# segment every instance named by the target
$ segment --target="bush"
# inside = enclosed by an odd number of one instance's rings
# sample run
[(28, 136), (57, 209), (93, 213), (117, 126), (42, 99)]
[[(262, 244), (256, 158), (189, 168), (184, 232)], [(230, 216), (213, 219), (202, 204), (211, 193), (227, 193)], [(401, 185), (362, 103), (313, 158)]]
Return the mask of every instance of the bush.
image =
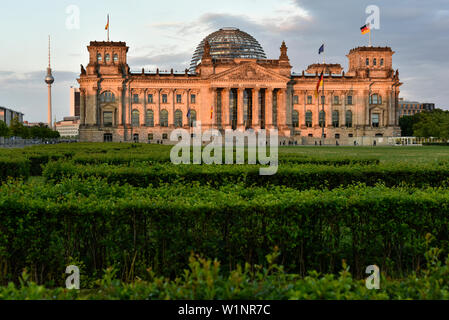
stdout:
[(167, 183), (172, 183), (179, 181), (191, 182), (195, 181), (207, 185), (221, 186), (231, 183), (243, 182), (248, 186), (256, 185), (261, 186), (274, 185), (285, 186), (302, 190), (313, 188), (336, 188), (340, 186), (346, 186), (356, 183), (364, 183), (371, 186), (381, 182), (390, 187), (397, 186), (404, 184), (421, 187), (426, 186), (441, 186), (449, 180), (449, 166), (442, 163), (438, 166), (424, 165), (389, 164), (374, 166), (353, 165), (349, 166), (303, 165), (280, 165), (277, 174), (272, 176), (259, 176), (259, 166), (243, 165), (204, 166), (194, 165), (182, 165), (139, 163), (123, 166), (101, 165), (76, 165), (66, 162), (58, 162), (47, 165), (43, 174), (48, 179), (59, 181), (64, 177), (78, 176), (83, 178), (94, 177), (105, 178), (110, 183), (130, 184), (137, 187), (155, 186)]
[(0, 181), (4, 181), (11, 177), (16, 178), (23, 178), (25, 179), (29, 177), (30, 173), (30, 165), (29, 161), (25, 158), (19, 157), (10, 158), (6, 158), (0, 157)]
[(94, 179), (87, 180), (64, 180), (54, 186), (38, 183), (9, 182), (0, 188), (0, 258), (6, 265), (7, 274), (0, 274), (0, 281), (10, 281), (26, 267), (39, 283), (53, 283), (72, 259), (82, 261), (88, 277), (95, 277), (106, 267), (113, 265), (118, 268), (120, 279), (127, 280), (137, 275), (144, 280), (148, 266), (157, 274), (174, 277), (187, 265), (187, 258), (192, 251), (210, 258), (218, 258), (229, 270), (242, 263), (262, 264), (270, 249), (277, 246), (282, 253), (280, 258), (287, 271), (303, 275), (312, 270), (329, 273), (337, 271), (343, 259), (348, 260), (356, 277), (363, 277), (366, 266), (376, 264), (391, 275), (401, 275), (420, 268), (424, 258), (426, 234), (432, 231), (444, 253), (448, 253), (449, 197), (448, 189), (430, 189), (426, 190), (355, 187), (330, 191), (299, 191), (281, 187), (265, 188), (248, 188), (243, 185), (232, 184), (216, 189), (197, 184), (189, 185), (174, 184), (155, 188), (134, 188), (130, 186), (109, 185), (104, 181)]

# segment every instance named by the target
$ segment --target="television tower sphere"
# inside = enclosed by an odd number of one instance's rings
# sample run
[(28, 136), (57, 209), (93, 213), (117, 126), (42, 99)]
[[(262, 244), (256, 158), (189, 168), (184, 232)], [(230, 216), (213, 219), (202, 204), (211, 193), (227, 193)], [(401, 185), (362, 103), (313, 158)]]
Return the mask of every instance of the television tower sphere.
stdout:
[(51, 68), (47, 68), (47, 75), (45, 79), (45, 82), (50, 85), (53, 84), (55, 80), (53, 76), (52, 77), (52, 73)]

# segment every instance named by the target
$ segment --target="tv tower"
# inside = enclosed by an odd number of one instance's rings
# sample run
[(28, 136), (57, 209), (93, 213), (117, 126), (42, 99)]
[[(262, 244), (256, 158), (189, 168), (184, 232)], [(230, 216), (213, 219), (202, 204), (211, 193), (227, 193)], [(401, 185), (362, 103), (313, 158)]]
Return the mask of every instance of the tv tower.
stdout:
[(48, 88), (48, 125), (51, 130), (53, 128), (52, 123), (52, 100), (51, 87), (55, 80), (53, 76), (52, 77), (51, 60), (51, 54), (50, 50), (51, 46), (50, 37), (49, 35), (48, 42), (48, 62), (47, 75), (45, 79), (46, 84), (47, 82)]

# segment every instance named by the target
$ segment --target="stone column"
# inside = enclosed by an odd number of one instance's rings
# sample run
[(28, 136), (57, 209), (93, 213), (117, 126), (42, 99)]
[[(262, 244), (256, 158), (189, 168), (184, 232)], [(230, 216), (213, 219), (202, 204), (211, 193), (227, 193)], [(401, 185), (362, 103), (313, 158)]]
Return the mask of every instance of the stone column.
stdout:
[(132, 106), (131, 105), (131, 99), (130, 94), (131, 96), (131, 90), (129, 86), (126, 88), (124, 102), (124, 106), (123, 106), (125, 118), (124, 121), (125, 126), (129, 127), (130, 125), (130, 110)]
[(237, 129), (239, 129), (243, 131), (245, 130), (244, 117), (244, 89), (240, 88), (237, 91), (237, 106), (238, 104), (237, 111)]
[(174, 128), (175, 107), (175, 99), (176, 89), (172, 89), (169, 91), (171, 96), (172, 97), (168, 96), (168, 101), (170, 102), (171, 100), (171, 108), (168, 108), (169, 112), (168, 124), (170, 128)]
[(302, 118), (300, 115), (300, 122), (299, 120), (300, 128), (302, 129), (306, 129), (306, 123), (307, 103), (307, 91), (304, 91), (303, 94), (304, 103), (303, 104), (303, 111)]
[(156, 102), (156, 106), (154, 112), (154, 126), (156, 127), (160, 127), (160, 119), (161, 101), (161, 89), (158, 89), (156, 92), (156, 98), (155, 96)]
[(230, 114), (230, 98), (229, 100), (230, 93), (230, 89), (228, 88), (224, 88), (222, 92), (222, 120), (223, 128), (224, 130), (231, 129)]
[(265, 125), (267, 130), (272, 129), (273, 129), (273, 88), (268, 88), (266, 91), (266, 96), (265, 113), (265, 117), (266, 125)]
[(346, 105), (347, 101), (347, 93), (345, 90), (343, 93), (343, 113), (342, 117), (341, 126), (347, 126), (346, 119), (346, 115), (347, 109)]
[(287, 98), (287, 90), (283, 88), (279, 90), (279, 91), (277, 107), (277, 125), (280, 131), (281, 130), (286, 130), (288, 129), (287, 122), (288, 124), (287, 117), (287, 102), (286, 104)]
[(252, 90), (252, 124), (251, 124), (253, 129), (258, 130), (260, 129), (260, 125), (259, 112), (260, 108), (259, 101), (260, 88), (256, 88)]
[(86, 109), (86, 103), (85, 101), (86, 97), (86, 93), (85, 89), (80, 89), (80, 125), (83, 126), (85, 125), (86, 121), (86, 112), (85, 107)]

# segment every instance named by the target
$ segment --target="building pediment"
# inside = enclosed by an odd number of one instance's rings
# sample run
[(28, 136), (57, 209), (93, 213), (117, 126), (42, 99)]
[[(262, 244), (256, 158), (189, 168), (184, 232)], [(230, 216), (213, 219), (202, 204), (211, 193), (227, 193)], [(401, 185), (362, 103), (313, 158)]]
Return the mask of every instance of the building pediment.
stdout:
[(247, 63), (235, 67), (220, 73), (212, 75), (209, 79), (213, 81), (228, 81), (233, 82), (237, 81), (248, 82), (254, 82), (263, 81), (267, 82), (271, 81), (276, 82), (286, 82), (290, 81), (290, 79), (273, 71), (261, 66), (254, 62), (255, 63)]

